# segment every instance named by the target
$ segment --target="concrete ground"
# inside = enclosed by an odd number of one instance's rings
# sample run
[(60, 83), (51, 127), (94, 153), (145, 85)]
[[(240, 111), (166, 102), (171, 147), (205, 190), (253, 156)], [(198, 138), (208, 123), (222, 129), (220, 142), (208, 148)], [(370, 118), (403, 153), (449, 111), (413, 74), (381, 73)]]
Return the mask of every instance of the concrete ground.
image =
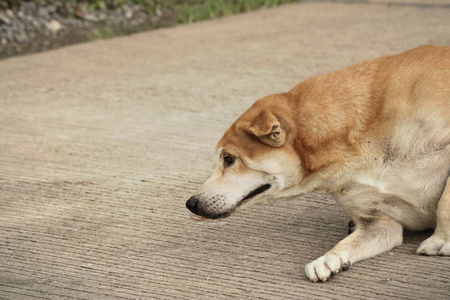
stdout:
[(450, 299), (450, 258), (417, 256), (412, 252), (432, 232), (406, 233), (403, 245), (387, 253), (359, 263), (326, 283), (311, 283), (304, 276), (304, 265), (324, 253), (346, 235), (348, 218), (328, 195), (312, 194), (275, 205), (257, 205), (221, 221), (197, 222), (191, 219), (183, 203), (210, 174), (214, 147), (223, 132), (254, 100), (267, 94), (284, 91), (310, 76), (338, 69), (361, 60), (398, 52), (423, 44), (450, 44), (450, 9), (440, 6), (309, 2), (289, 5), (192, 25), (154, 31), (131, 36), (69, 47), (45, 53), (0, 61), (0, 299), (390, 299)]

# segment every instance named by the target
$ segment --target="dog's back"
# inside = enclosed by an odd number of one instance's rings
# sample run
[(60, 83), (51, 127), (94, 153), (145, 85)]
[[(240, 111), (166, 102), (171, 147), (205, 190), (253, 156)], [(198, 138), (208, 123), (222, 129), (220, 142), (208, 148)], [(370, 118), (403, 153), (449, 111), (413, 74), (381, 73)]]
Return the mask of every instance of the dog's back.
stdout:
[(418, 248), (417, 253), (431, 255), (450, 255), (450, 47), (424, 46), (396, 55), (383, 57), (354, 65), (340, 71), (313, 77), (300, 83), (286, 93), (270, 95), (255, 102), (226, 132), (217, 147), (217, 163), (213, 174), (204, 184), (200, 193), (187, 201), (187, 207), (195, 213), (213, 218), (224, 217), (248, 204), (269, 197), (281, 198), (300, 194), (315, 190), (323, 190), (333, 194), (355, 223), (355, 231), (324, 255), (306, 266), (306, 274), (313, 281), (327, 281), (332, 274), (353, 263), (401, 245), (403, 228), (414, 229), (436, 228), (435, 233)]

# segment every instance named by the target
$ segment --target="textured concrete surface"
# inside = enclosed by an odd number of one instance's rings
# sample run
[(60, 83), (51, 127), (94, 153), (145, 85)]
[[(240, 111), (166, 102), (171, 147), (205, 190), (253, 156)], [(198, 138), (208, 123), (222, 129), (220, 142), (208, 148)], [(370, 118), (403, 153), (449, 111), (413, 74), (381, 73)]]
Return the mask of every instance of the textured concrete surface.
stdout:
[(212, 21), (75, 46), (41, 54), (8, 59), (0, 63), (0, 299), (372, 299), (450, 299), (450, 258), (417, 256), (412, 252), (432, 232), (406, 233), (404, 245), (390, 252), (356, 264), (348, 271), (323, 284), (311, 284), (304, 276), (304, 265), (324, 253), (346, 235), (348, 219), (331, 198), (321, 194), (312, 194), (274, 205), (258, 205), (222, 221), (195, 222), (184, 207), (185, 201), (209, 175), (214, 145), (230, 123), (256, 99), (270, 93), (284, 91), (309, 76), (334, 70), (361, 60), (398, 52), (423, 44), (450, 44), (450, 10), (440, 7), (392, 6), (376, 4), (300, 3)]
[[(448, 0), (361, 0), (372, 4), (381, 3), (379, 4), (396, 5), (412, 6), (427, 7), (450, 7), (450, 1)], [(353, 1), (351, 0), (342, 0), (345, 1)]]

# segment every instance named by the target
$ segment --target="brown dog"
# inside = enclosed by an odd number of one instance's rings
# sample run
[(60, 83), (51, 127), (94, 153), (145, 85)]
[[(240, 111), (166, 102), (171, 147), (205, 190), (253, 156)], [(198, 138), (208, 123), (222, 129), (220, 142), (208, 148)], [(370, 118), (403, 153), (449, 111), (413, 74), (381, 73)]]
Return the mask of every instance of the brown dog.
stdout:
[(356, 230), (324, 255), (306, 266), (306, 276), (313, 281), (325, 281), (344, 267), (401, 245), (403, 228), (414, 230), (435, 228), (434, 234), (422, 243), (416, 253), (430, 255), (450, 255), (450, 47), (422, 46), (400, 54), (360, 63), (337, 72), (313, 77), (297, 85), (287, 93), (271, 95), (256, 101), (226, 132), (217, 147), (217, 163), (213, 174), (204, 184), (199, 194), (190, 198), (185, 205), (193, 212), (208, 218), (224, 217), (244, 206), (266, 197), (279, 198), (298, 195), (315, 190), (323, 190), (333, 195), (356, 224)]

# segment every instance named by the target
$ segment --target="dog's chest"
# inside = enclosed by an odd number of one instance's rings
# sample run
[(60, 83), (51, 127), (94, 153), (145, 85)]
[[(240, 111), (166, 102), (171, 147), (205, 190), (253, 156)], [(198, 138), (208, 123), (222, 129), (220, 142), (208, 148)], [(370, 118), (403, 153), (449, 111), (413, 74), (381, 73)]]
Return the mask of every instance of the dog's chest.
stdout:
[[(447, 147), (414, 155), (384, 159), (380, 159), (364, 171), (357, 174), (355, 180), (357, 183), (377, 188), (381, 193), (393, 195), (400, 198), (413, 206), (423, 210), (435, 209), (437, 203), (444, 189), (446, 180), (450, 175), (450, 145), (445, 146)], [(387, 157), (385, 152), (384, 157)]]

